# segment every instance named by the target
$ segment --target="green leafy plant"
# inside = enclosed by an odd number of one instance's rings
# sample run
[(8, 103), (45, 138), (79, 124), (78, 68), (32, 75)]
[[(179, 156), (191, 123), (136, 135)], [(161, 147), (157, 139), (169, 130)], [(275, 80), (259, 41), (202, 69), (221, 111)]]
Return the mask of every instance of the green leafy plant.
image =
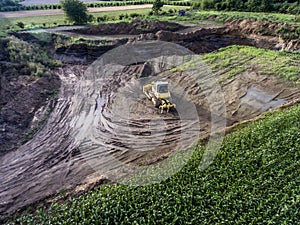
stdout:
[(85, 23), (90, 22), (93, 20), (93, 16), (87, 14), (87, 9), (86, 5), (82, 2), (78, 0), (61, 0), (60, 3), (62, 6), (63, 10), (65, 13), (67, 17), (70, 22), (74, 22), (76, 24), (87, 24)]
[(164, 5), (164, 4), (165, 3), (160, 0), (155, 0), (153, 4), (152, 9), (153, 13), (157, 15), (161, 9)]
[(19, 22), (16, 23), (16, 25), (22, 29), (26, 26), (25, 25), (24, 23), (19, 21)]

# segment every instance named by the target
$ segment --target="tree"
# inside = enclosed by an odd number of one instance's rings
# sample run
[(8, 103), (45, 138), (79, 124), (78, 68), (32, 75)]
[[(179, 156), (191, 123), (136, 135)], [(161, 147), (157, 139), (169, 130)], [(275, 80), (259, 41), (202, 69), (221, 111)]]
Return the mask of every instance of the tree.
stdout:
[(163, 6), (164, 4), (165, 3), (160, 0), (155, 0), (152, 7), (152, 11), (155, 12), (153, 13), (157, 15)]
[(297, 3), (297, 7), (295, 15), (295, 22), (298, 22), (299, 20), (300, 4), (300, 0), (298, 0)]
[(65, 13), (67, 17), (70, 22), (74, 22), (74, 24), (85, 24), (93, 20), (93, 16), (87, 14), (87, 9), (86, 5), (82, 2), (78, 0), (61, 0), (60, 3), (62, 6), (62, 8)]

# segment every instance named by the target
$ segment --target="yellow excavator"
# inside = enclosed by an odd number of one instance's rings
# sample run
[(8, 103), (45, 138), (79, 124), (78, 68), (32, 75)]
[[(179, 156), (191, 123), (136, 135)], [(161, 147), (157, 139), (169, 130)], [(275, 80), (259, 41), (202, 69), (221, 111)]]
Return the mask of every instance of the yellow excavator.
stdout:
[(170, 109), (175, 108), (176, 108), (176, 104), (171, 103), (171, 94), (170, 94), (167, 81), (157, 81), (155, 82), (150, 83), (152, 84), (148, 84), (144, 86), (143, 87), (143, 91), (147, 98), (152, 101), (153, 105), (161, 110), (161, 112), (162, 114), (165, 108), (168, 113)]

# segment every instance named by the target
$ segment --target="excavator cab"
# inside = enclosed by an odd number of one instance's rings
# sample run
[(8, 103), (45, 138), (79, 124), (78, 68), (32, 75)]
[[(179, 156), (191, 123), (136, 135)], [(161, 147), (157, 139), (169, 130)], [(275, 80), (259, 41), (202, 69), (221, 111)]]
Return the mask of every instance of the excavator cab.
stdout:
[(168, 87), (168, 82), (164, 81), (157, 81), (152, 84), (152, 91), (156, 97), (156, 98), (161, 99), (169, 99), (171, 97)]

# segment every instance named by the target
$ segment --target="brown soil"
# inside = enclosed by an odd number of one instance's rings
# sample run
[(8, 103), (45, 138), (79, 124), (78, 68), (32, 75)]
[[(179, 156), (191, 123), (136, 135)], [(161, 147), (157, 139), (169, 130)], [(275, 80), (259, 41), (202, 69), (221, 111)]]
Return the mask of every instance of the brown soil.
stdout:
[[(277, 41), (279, 49), (280, 48), (283, 50), (300, 51), (300, 41), (299, 30), (297, 38), (295, 35), (300, 26), (277, 23), (273, 23), (266, 21), (255, 21), (247, 19), (245, 20), (237, 20), (229, 22), (225, 24), (231, 31), (235, 32), (252, 37), (256, 38), (257, 37), (261, 37), (260, 39), (265, 42), (269, 39), (270, 40)], [(284, 30), (285, 37), (276, 32), (280, 30)], [(291, 35), (292, 39), (288, 37)]]
[[(133, 63), (127, 58), (121, 57), (122, 51), (110, 58), (123, 67), (109, 64), (91, 66), (89, 62), (111, 48), (94, 48), (87, 45), (73, 45), (56, 49), (56, 54), (70, 57), (75, 54), (77, 58), (92, 57), (79, 65), (69, 64), (53, 71), (60, 79), (61, 85), (55, 106), (46, 123), (33, 138), (26, 143), (1, 156), (0, 165), (0, 215), (10, 214), (23, 207), (62, 191), (93, 183), (104, 177), (116, 180), (127, 174), (122, 169), (122, 163), (128, 165), (146, 165), (158, 162), (172, 154), (178, 148), (186, 148), (197, 135), (204, 136), (210, 134), (212, 116), (221, 119), (226, 118), (227, 126), (252, 118), (280, 105), (293, 101), (300, 97), (299, 87), (274, 77), (261, 75), (250, 69), (220, 85), (225, 98), (225, 114), (217, 110), (223, 107), (217, 98), (212, 103), (208, 97), (217, 94), (212, 87), (203, 85), (212, 79), (205, 69), (191, 78), (191, 70), (179, 71), (170, 70), (174, 64), (174, 58), (167, 58), (162, 62), (159, 57), (163, 48), (153, 54), (157, 42), (149, 42), (140, 52), (136, 52)], [(252, 44), (257, 42), (244, 36), (240, 37), (229, 27), (187, 29), (179, 25), (163, 22), (151, 22), (148, 27), (146, 22), (135, 21), (130, 26), (122, 24), (115, 25), (113, 33), (108, 33), (108, 26), (91, 28), (82, 32), (116, 34), (122, 33), (123, 29), (138, 35), (125, 45), (129, 49), (135, 49), (130, 45), (138, 40), (163, 40), (178, 43), (198, 53), (208, 52), (232, 44)], [(50, 90), (59, 85), (59, 80), (51, 75), (32, 81), (19, 73), (16, 77), (10, 76), (10, 68), (2, 67), (6, 74), (1, 82), (1, 104), (11, 106), (1, 112), (2, 118), (13, 125), (13, 122), (31, 124), (34, 114), (50, 102), (41, 94), (42, 90)], [(146, 98), (142, 92), (141, 86), (152, 79), (159, 79), (170, 80), (174, 100), (179, 106), (177, 110), (170, 113), (160, 114)], [(181, 47), (166, 46), (167, 55), (175, 54)], [(137, 27), (141, 26), (156, 33), (145, 34)], [(157, 26), (167, 26), (169, 30), (157, 31)], [(265, 47), (275, 46), (275, 42), (266, 42)], [(185, 49), (183, 55), (193, 53)], [(199, 69), (203, 66), (201, 62), (195, 66)], [(222, 80), (222, 74), (213, 79)], [(187, 58), (182, 61), (176, 61), (178, 66)], [(105, 72), (105, 78), (98, 70)], [(14, 96), (13, 100), (4, 96)], [(212, 113), (211, 108), (217, 109)], [(2, 134), (1, 140), (5, 141)]]
[(27, 140), (36, 129), (38, 129), (47, 118), (48, 113), (55, 107), (55, 90), (58, 90), (60, 83), (58, 76), (50, 73), (38, 78), (30, 76), (30, 69), (21, 65), (4, 62), (0, 62), (1, 83), (0, 84), (0, 152), (0, 156), (12, 149), (15, 149)]
[[(84, 28), (76, 29), (72, 31), (68, 30), (69, 35), (76, 35), (81, 34), (88, 38), (89, 36), (93, 38), (96, 36), (115, 40), (115, 47), (126, 42), (131, 43), (144, 40), (157, 40), (171, 42), (178, 44), (187, 48), (197, 54), (208, 53), (230, 45), (245, 45), (276, 50), (291, 50), (295, 51), (299, 50), (299, 39), (291, 40), (286, 40), (279, 36), (274, 30), (281, 28), (293, 31), (296, 27), (263, 21), (237, 20), (220, 27), (213, 26), (185, 26), (173, 23), (162, 21), (145, 21), (135, 20), (130, 23), (106, 24)], [(60, 59), (65, 59), (64, 62), (71, 62), (68, 60), (78, 53), (73, 54), (72, 46), (67, 46), (58, 50)], [(119, 37), (125, 35), (135, 35), (132, 37)], [(85, 59), (86, 54), (80, 56)], [(94, 54), (99, 57), (101, 54)], [(90, 48), (88, 46), (84, 48)], [(94, 59), (96, 57), (90, 57)]]
[(98, 26), (93, 26), (89, 28), (79, 29), (75, 31), (82, 34), (93, 35), (119, 35), (123, 34), (130, 35), (134, 35), (146, 33), (155, 33), (158, 31), (162, 30), (173, 31), (177, 31), (182, 29), (185, 28), (185, 27), (177, 23), (175, 23), (164, 21), (156, 21), (138, 20), (134, 20), (130, 23), (125, 23), (105, 24)]
[[(26, 205), (58, 192), (95, 180), (100, 176), (99, 171), (108, 172), (107, 168), (114, 164), (116, 159), (123, 163), (147, 165), (157, 161), (171, 154), (175, 149), (183, 131), (188, 127), (193, 131), (191, 120), (184, 120), (173, 113), (161, 115), (143, 95), (138, 83), (131, 86), (125, 85), (136, 79), (137, 74), (143, 74), (144, 65), (126, 67), (116, 72), (112, 78), (103, 83), (96, 80), (91, 80), (84, 75), (85, 67), (78, 67), (70, 66), (62, 68), (57, 71), (62, 81), (62, 86), (57, 104), (47, 123), (33, 139), (13, 152), (8, 153), (2, 157), (0, 165), (1, 189), (1, 213), (10, 213)], [(291, 101), (300, 97), (299, 88), (273, 77), (257, 75), (254, 71), (248, 71), (238, 76), (221, 85), (226, 101), (227, 125), (254, 117), (273, 107), (272, 101), (280, 99)], [(210, 106), (206, 100), (206, 92), (196, 85), (187, 72), (165, 73), (163, 76), (172, 82), (175, 87), (182, 87), (196, 106), (201, 126), (200, 134), (204, 136), (210, 133), (211, 117)], [(121, 121), (117, 120), (120, 116), (111, 117), (112, 112), (124, 113), (124, 99), (118, 99), (117, 90), (125, 93), (129, 90), (131, 98), (126, 100), (126, 104), (132, 105), (129, 120)], [(254, 98), (243, 101), (250, 87), (254, 87), (270, 97), (266, 100), (266, 106), (261, 112), (261, 105), (253, 105), (252, 101), (258, 102), (266, 99)], [(166, 133), (161, 133), (154, 128), (164, 120)], [(184, 105), (185, 99), (181, 100), (174, 91), (173, 96), (176, 102)], [(101, 120), (94, 120), (94, 115), (102, 115)], [(87, 89), (86, 83), (95, 83)], [(114, 130), (108, 129), (105, 124), (109, 124)], [(140, 90), (140, 92), (132, 92), (132, 90)], [(119, 173), (118, 177), (126, 174)], [(93, 170), (97, 168), (98, 174)], [(86, 129), (89, 127), (97, 129)], [(185, 139), (188, 145), (189, 140)], [(128, 129), (132, 130), (129, 134)], [(118, 110), (119, 106), (122, 110)], [(85, 179), (89, 176), (89, 180)]]

